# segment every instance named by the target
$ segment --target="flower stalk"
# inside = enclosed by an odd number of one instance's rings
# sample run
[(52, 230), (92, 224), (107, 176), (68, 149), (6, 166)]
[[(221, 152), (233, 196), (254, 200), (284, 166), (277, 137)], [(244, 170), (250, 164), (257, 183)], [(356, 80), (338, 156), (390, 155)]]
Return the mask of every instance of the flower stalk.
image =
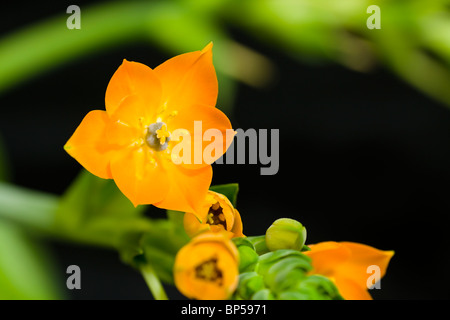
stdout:
[(168, 298), (160, 280), (155, 271), (150, 264), (144, 264), (140, 269), (142, 275), (152, 294), (155, 300), (168, 300)]

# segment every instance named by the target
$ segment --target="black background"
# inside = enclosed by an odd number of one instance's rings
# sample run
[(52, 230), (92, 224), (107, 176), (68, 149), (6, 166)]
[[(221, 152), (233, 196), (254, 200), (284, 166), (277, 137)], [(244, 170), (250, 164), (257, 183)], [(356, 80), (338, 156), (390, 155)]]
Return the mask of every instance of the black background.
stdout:
[[(263, 234), (268, 226), (278, 217), (291, 217), (299, 220), (308, 228), (308, 243), (331, 240), (362, 242), (378, 248), (396, 252), (379, 290), (371, 290), (375, 299), (449, 299), (448, 289), (450, 264), (448, 250), (450, 159), (450, 110), (409, 86), (381, 66), (366, 75), (331, 64), (310, 66), (301, 64), (274, 48), (264, 45), (230, 27), (234, 39), (266, 55), (277, 66), (277, 79), (268, 88), (256, 89), (240, 84), (233, 113), (230, 118), (234, 128), (280, 128), (280, 170), (275, 176), (260, 176), (258, 165), (214, 165), (213, 184), (236, 182), (240, 184), (238, 203), (246, 235)], [(151, 45), (141, 44), (123, 47), (89, 56), (61, 67), (20, 85), (0, 96), (0, 131), (4, 138), (12, 162), (14, 182), (19, 185), (61, 195), (80, 170), (80, 165), (63, 151), (63, 146), (88, 110), (104, 108), (104, 95), (109, 79), (124, 58), (141, 62), (153, 67), (172, 56)], [(78, 264), (82, 271), (82, 290), (67, 292), (67, 297), (75, 299), (146, 299), (151, 297), (140, 275), (120, 262), (115, 252), (61, 243), (50, 243), (58, 264), (58, 277), (64, 282), (66, 266)], [(2, 5), (0, 24), (1, 35), (56, 13), (63, 14), (70, 3), (52, 4), (40, 1), (31, 5)], [(173, 288), (169, 288), (169, 296), (183, 298)], [(159, 210), (152, 210), (151, 215), (163, 216)], [(81, 8), (90, 1), (76, 1)]]

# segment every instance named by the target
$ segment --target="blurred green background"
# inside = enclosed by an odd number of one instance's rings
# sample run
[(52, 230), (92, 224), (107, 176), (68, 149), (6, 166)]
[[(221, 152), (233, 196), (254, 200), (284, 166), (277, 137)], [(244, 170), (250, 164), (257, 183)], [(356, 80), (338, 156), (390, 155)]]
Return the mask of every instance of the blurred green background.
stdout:
[[(252, 165), (215, 165), (213, 184), (235, 182), (240, 184), (238, 203), (246, 235), (263, 234), (272, 221), (280, 217), (299, 219), (308, 229), (308, 243), (331, 240), (360, 242), (397, 252), (380, 290), (371, 290), (376, 299), (448, 299), (449, 267), (447, 227), (449, 222), (450, 138), (450, 0), (386, 0), (180, 0), (175, 1), (78, 1), (74, 3), (44, 1), (2, 5), (0, 24), (0, 179), (0, 257), (0, 299), (47, 299), (57, 298), (90, 299), (151, 298), (140, 275), (121, 263), (115, 251), (71, 244), (73, 240), (90, 243), (83, 232), (67, 242), (60, 242), (58, 210), (59, 198), (77, 176), (81, 167), (62, 150), (63, 145), (89, 110), (104, 108), (104, 94), (109, 79), (124, 58), (154, 67), (174, 55), (203, 48), (210, 41), (214, 42), (214, 61), (219, 81), (218, 107), (225, 111), (236, 128), (280, 128), (280, 172), (274, 176), (259, 176), (259, 167)], [(69, 264), (78, 264), (82, 271), (82, 290), (70, 291), (65, 288), (66, 269)], [(68, 30), (66, 8), (72, 4), (81, 7), (81, 30)], [(63, 219), (70, 214), (73, 225), (91, 219), (77, 203), (65, 196), (70, 207)], [(381, 29), (367, 29), (368, 5), (378, 5), (381, 10)], [(108, 246), (108, 233), (94, 240), (99, 246)], [(153, 217), (164, 216), (160, 211), (148, 208), (144, 214)], [(103, 214), (121, 216), (111, 205)], [(169, 295), (180, 297), (174, 289)], [(141, 224), (137, 218), (129, 223)]]

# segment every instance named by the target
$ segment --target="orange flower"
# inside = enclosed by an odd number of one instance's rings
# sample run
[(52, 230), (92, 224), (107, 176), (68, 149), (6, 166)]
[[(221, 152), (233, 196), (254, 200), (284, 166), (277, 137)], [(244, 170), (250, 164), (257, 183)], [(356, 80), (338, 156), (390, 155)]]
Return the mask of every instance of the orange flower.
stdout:
[(313, 245), (309, 245), (311, 251), (302, 252), (312, 258), (313, 273), (327, 276), (334, 282), (343, 298), (349, 300), (372, 300), (368, 290), (367, 282), (372, 273), (367, 271), (369, 266), (377, 266), (380, 271), (380, 278), (385, 275), (388, 264), (394, 253), (393, 251), (384, 251), (362, 244), (350, 242), (333, 242), (324, 242)]
[(239, 261), (239, 254), (236, 247), (229, 238), (227, 233), (220, 232), (216, 233), (212, 232), (205, 232), (195, 237), (177, 253), (174, 266), (174, 276), (175, 284), (179, 291), (187, 297), (192, 299), (207, 300), (221, 300), (226, 299), (233, 293), (237, 286), (239, 273), (238, 269)]
[(194, 213), (186, 212), (184, 216), (184, 227), (187, 234), (191, 237), (193, 237), (201, 232), (208, 230), (215, 232), (220, 232), (225, 231), (230, 232), (232, 237), (243, 237), (242, 230), (242, 221), (239, 212), (233, 206), (226, 196), (209, 190), (199, 212)]
[[(141, 63), (124, 61), (112, 77), (107, 88), (105, 99), (106, 111), (95, 110), (88, 113), (65, 146), (65, 150), (90, 172), (99, 177), (114, 180), (118, 187), (131, 201), (135, 206), (142, 204), (151, 204), (163, 208), (181, 211), (196, 211), (203, 201), (212, 180), (212, 169), (210, 164), (223, 154), (231, 142), (229, 138), (223, 142), (223, 149), (207, 161), (195, 154), (195, 161), (178, 164), (174, 163), (172, 150), (177, 144), (176, 137), (194, 141), (191, 145), (193, 150), (201, 153), (205, 149), (202, 143), (196, 144), (206, 130), (211, 129), (219, 130), (224, 136), (234, 134), (229, 120), (221, 111), (215, 108), (218, 91), (217, 79), (212, 62), (212, 42), (202, 50), (179, 55), (152, 69)], [(201, 123), (200, 131), (194, 131), (194, 123)]]

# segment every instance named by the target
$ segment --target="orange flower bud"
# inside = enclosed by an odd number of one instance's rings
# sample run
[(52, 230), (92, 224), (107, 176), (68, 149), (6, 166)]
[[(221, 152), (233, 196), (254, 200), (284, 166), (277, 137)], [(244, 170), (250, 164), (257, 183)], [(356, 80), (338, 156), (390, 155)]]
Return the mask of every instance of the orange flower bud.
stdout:
[(199, 212), (193, 213), (187, 212), (184, 216), (184, 227), (188, 235), (192, 237), (204, 231), (209, 231), (217, 232), (226, 231), (232, 234), (232, 237), (243, 237), (242, 228), (243, 230), (240, 214), (233, 206), (226, 196), (209, 190)]
[(238, 269), (239, 261), (239, 254), (236, 247), (230, 239), (228, 233), (220, 232), (205, 232), (193, 238), (189, 243), (179, 250), (175, 260), (174, 271), (174, 276), (175, 284), (179, 291), (187, 297), (192, 299), (207, 300), (221, 300), (226, 299), (233, 293), (237, 286), (239, 273)]

